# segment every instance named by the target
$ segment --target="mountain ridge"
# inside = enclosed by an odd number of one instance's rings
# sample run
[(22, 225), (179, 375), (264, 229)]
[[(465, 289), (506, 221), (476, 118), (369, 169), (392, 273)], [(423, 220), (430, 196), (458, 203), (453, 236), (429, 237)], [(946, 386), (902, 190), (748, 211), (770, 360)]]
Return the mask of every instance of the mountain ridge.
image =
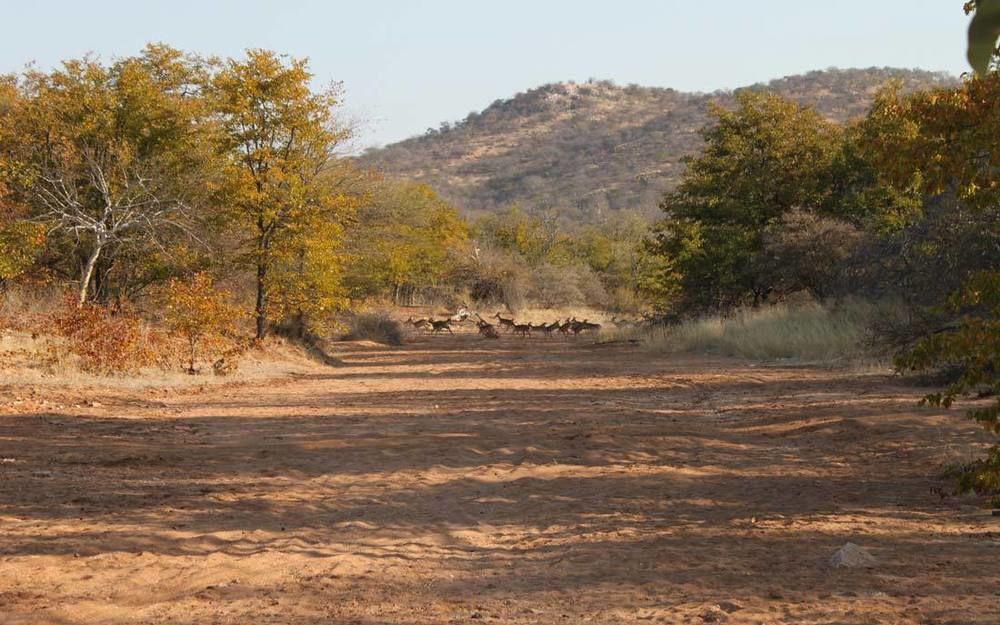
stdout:
[(735, 94), (744, 89), (767, 89), (814, 107), (831, 120), (843, 122), (864, 114), (879, 89), (891, 80), (899, 80), (905, 92), (955, 84), (957, 79), (943, 72), (893, 68), (817, 70), (733, 89), (710, 92), (682, 92), (668, 87), (622, 86), (606, 80), (549, 83), (494, 102), (480, 112), (472, 113), (457, 123), (442, 123), (440, 128), (384, 147), (367, 150), (358, 160), (391, 175), (428, 183), (449, 200), (474, 215), (517, 203), (532, 211), (556, 211), (566, 216), (594, 222), (610, 211), (634, 210), (652, 217), (662, 194), (676, 185), (683, 171), (682, 157), (696, 153), (702, 144), (698, 131), (709, 119), (710, 102), (732, 106)]

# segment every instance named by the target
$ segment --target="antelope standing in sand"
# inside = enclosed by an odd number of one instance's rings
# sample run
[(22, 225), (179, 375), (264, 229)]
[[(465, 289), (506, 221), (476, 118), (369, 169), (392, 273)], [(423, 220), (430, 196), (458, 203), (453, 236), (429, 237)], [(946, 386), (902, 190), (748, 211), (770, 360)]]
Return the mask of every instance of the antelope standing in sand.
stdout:
[(557, 320), (551, 324), (547, 324), (543, 323), (537, 325), (533, 325), (532, 329), (541, 331), (545, 336), (551, 337), (554, 331), (560, 327), (560, 322)]
[(484, 319), (476, 312), (477, 321), (476, 319), (476, 324), (480, 334), (486, 336), (492, 334), (496, 334), (498, 338), (495, 325), (488, 322)]

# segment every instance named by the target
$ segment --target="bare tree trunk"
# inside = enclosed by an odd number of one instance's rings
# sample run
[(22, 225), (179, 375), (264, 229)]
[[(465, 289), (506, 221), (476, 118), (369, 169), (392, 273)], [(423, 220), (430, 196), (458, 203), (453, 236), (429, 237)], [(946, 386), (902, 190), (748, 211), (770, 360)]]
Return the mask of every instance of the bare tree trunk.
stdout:
[(88, 259), (81, 277), (78, 304), (81, 307), (86, 301), (94, 270), (103, 248), (103, 243), (97, 242)]
[(267, 298), (266, 283), (267, 265), (265, 260), (258, 260), (257, 267), (257, 291), (255, 311), (256, 317), (256, 339), (262, 339), (266, 336), (267, 326)]

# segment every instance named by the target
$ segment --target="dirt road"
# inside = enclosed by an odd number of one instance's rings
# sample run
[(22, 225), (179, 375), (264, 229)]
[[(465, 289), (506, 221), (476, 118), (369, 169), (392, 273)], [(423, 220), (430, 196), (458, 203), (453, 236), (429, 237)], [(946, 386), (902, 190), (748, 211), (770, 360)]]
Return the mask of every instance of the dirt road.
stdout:
[[(958, 415), (915, 407), (920, 391), (883, 375), (649, 355), (629, 347), (584, 347), (583, 341), (505, 338), (495, 343), (461, 335), (423, 338), (398, 350), (357, 345), (342, 355), (346, 363), (286, 382), (179, 394), (121, 392), (101, 398), (97, 406), (24, 410), (0, 418), (0, 623), (283, 623), (429, 624), (460, 623), (654, 623), (995, 624), (1000, 622), (1000, 521), (969, 501), (933, 494), (940, 463), (967, 454), (982, 435)], [(830, 569), (827, 559), (848, 540), (867, 548), (879, 561), (873, 569)]]

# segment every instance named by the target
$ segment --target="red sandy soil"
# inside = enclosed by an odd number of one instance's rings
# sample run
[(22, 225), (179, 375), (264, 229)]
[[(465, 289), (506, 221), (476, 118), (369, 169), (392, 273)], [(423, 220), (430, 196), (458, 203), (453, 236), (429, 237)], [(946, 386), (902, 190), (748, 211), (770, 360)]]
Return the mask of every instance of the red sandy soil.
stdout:
[[(170, 393), (123, 390), (90, 397), (67, 389), (24, 398), (28, 390), (0, 386), (0, 624), (216, 623), (255, 624), (633, 623), (1000, 624), (1000, 521), (976, 500), (939, 495), (941, 464), (971, 454), (986, 438), (958, 413), (919, 408), (920, 389), (883, 374), (805, 367), (772, 367), (719, 359), (652, 355), (624, 345), (596, 346), (568, 339), (486, 340), (468, 334), (417, 338), (404, 348), (347, 345), (341, 367), (321, 367), (291, 380)], [(831, 569), (827, 559), (848, 540), (867, 548), (879, 561), (873, 569)]]

